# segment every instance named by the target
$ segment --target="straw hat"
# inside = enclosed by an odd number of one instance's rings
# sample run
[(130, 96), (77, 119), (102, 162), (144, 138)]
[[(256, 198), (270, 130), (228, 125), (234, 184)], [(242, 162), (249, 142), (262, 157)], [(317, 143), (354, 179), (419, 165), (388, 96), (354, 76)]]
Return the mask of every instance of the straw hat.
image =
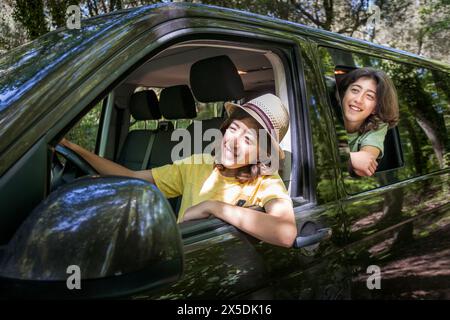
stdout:
[(227, 102), (224, 106), (229, 116), (238, 108), (242, 109), (256, 120), (269, 134), (272, 140), (274, 147), (278, 150), (280, 159), (285, 159), (284, 153), (279, 144), (279, 143), (284, 137), (289, 127), (289, 115), (286, 108), (278, 97), (272, 94), (265, 94), (247, 102), (242, 105)]

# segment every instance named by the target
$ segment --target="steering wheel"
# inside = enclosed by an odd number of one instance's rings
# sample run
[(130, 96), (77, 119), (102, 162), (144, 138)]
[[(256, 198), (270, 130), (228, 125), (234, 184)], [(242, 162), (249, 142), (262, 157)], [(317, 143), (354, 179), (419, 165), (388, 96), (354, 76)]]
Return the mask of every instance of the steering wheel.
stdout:
[(98, 175), (98, 172), (85, 160), (79, 155), (71, 149), (64, 146), (58, 144), (54, 149), (55, 153), (59, 154), (66, 159), (65, 164), (62, 164), (54, 153), (53, 157), (52, 166), (51, 191), (52, 191), (61, 185), (69, 182), (73, 180), (78, 177), (86, 175)]

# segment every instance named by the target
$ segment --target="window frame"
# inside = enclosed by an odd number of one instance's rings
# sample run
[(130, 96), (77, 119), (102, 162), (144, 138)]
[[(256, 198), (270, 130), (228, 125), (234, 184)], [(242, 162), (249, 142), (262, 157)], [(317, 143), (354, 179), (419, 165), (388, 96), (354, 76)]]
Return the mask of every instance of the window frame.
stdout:
[[(291, 185), (296, 185), (290, 192), (291, 198), (294, 202), (294, 210), (298, 216), (298, 209), (311, 203), (315, 198), (315, 190), (313, 186), (313, 175), (314, 171), (312, 147), (310, 142), (308, 117), (303, 114), (306, 104), (306, 98), (300, 91), (299, 81), (304, 81), (298, 44), (299, 40), (306, 41), (305, 39), (295, 34), (287, 33), (282, 37), (277, 33), (275, 39), (273, 30), (267, 29), (258, 33), (233, 29), (233, 23), (228, 24), (226, 29), (216, 27), (184, 28), (166, 33), (159, 38), (158, 45), (150, 50), (141, 50), (148, 53), (137, 55), (130, 60), (127, 68), (118, 76), (113, 79), (110, 78), (110, 82), (100, 93), (93, 97), (94, 90), (77, 104), (86, 103), (81, 109), (78, 105), (75, 109), (84, 110), (74, 117), (73, 111), (65, 115), (63, 119), (73, 116), (72, 120), (65, 120), (54, 126), (48, 133), (51, 137), (49, 143), (56, 144), (74, 124), (74, 119), (79, 119), (86, 113), (99, 101), (105, 98), (121, 83), (131, 74), (151, 58), (175, 44), (193, 39), (198, 40), (209, 39), (229, 41), (243, 43), (247, 46), (260, 46), (266, 49), (276, 49), (277, 53), (283, 64), (285, 74), (290, 112), (291, 141), (292, 153)], [(230, 232), (236, 234), (237, 229), (221, 221), (221, 226), (214, 228), (215, 233), (225, 234)], [(127, 48), (142, 39), (149, 36), (142, 33), (134, 42), (115, 55), (111, 60), (121, 59), (120, 55), (126, 55)], [(208, 222), (204, 221), (200, 226), (198, 235), (207, 235), (209, 231)], [(171, 23), (176, 25), (176, 21), (168, 22), (166, 26), (170, 28)], [(291, 194), (301, 195), (300, 191), (307, 197), (297, 196)], [(183, 226), (179, 225), (180, 231), (183, 235)], [(193, 234), (183, 237), (192, 238)], [(89, 97), (91, 103), (85, 102)], [(308, 161), (308, 166), (302, 165)], [(306, 167), (309, 172), (304, 172)], [(303, 91), (306, 86), (302, 85)]]
[[(292, 160), (291, 177), (291, 181), (290, 186), (293, 186), (295, 181), (297, 186), (289, 190), (291, 199), (299, 205), (293, 207), (295, 212), (306, 205), (310, 205), (314, 198), (312, 182), (306, 177), (311, 177), (314, 170), (313, 166), (307, 166), (310, 172), (306, 174), (300, 170), (304, 170), (305, 166), (301, 165), (294, 166), (296, 158), (302, 155), (312, 155), (312, 152), (299, 152), (312, 144), (306, 142), (298, 143), (294, 143), (294, 138), (299, 136), (299, 130), (304, 132), (305, 128), (309, 128), (309, 123), (302, 122), (309, 118), (304, 115), (299, 116), (298, 111), (305, 110), (304, 106), (306, 105), (304, 94), (297, 92), (299, 85), (294, 83), (294, 79), (299, 79), (303, 80), (303, 73), (300, 73), (299, 68), (291, 63), (301, 60), (297, 42), (291, 40), (279, 41), (275, 41), (271, 38), (259, 35), (257, 39), (251, 38), (249, 34), (241, 34), (238, 36), (230, 32), (230, 34), (223, 35), (207, 34), (204, 40), (225, 41), (230, 41), (245, 44), (247, 48), (258, 48), (271, 51), (278, 56), (283, 65), (284, 73), (286, 84), (286, 92), (289, 103)], [(178, 225), (185, 245), (194, 244), (206, 240), (210, 240), (217, 237), (223, 238), (226, 234), (239, 232), (235, 227), (218, 219), (214, 218), (182, 223)], [(175, 44), (186, 41), (183, 36)], [(302, 194), (308, 197), (292, 196), (293, 193), (298, 195)], [(294, 181), (293, 175), (301, 178)], [(188, 39), (199, 35), (191, 35), (186, 38)], [(300, 136), (305, 137), (306, 133), (302, 133)], [(306, 162), (303, 158), (302, 163)]]

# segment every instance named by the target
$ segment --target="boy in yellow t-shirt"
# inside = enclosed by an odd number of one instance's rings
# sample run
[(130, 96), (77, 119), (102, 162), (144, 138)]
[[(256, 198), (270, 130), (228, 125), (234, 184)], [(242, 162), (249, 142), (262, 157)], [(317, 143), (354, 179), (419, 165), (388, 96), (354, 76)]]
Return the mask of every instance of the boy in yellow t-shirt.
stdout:
[[(241, 105), (226, 103), (225, 105), (229, 118), (225, 120), (220, 129), (223, 137), (220, 141), (217, 153), (195, 155), (176, 161), (172, 164), (149, 170), (134, 171), (98, 156), (64, 139), (60, 143), (76, 152), (88, 162), (101, 174), (127, 176), (143, 179), (155, 184), (168, 198), (183, 195), (178, 222), (206, 218), (214, 216), (263, 241), (285, 247), (291, 247), (297, 235), (297, 229), (292, 202), (280, 177), (277, 173), (279, 159), (284, 159), (284, 154), (279, 145), (288, 130), (289, 116), (286, 109), (277, 96), (266, 94)], [(255, 210), (252, 206), (264, 207), (265, 212)], [(262, 138), (268, 138), (270, 147), (266, 151), (267, 145)]]
[(181, 204), (178, 215), (178, 222), (182, 222), (186, 210), (193, 205), (200, 203), (207, 200), (215, 200), (227, 203), (234, 204), (238, 203), (244, 207), (258, 206), (263, 207), (269, 201), (276, 198), (285, 199), (291, 203), (291, 199), (279, 174), (260, 176), (252, 182), (239, 183), (234, 177), (227, 177), (221, 174), (219, 170), (213, 165), (214, 158), (209, 154), (195, 154), (182, 160), (177, 160), (171, 165), (167, 165), (152, 169), (152, 174), (156, 185), (167, 198), (177, 197), (183, 195)]

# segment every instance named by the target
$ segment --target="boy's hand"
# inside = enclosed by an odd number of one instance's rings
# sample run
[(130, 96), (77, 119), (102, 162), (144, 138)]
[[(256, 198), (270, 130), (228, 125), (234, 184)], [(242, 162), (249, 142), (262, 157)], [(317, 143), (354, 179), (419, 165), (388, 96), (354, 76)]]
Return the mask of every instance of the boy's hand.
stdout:
[(351, 160), (351, 164), (355, 173), (360, 176), (372, 176), (375, 172), (377, 168), (378, 164), (376, 160), (373, 155), (368, 152), (364, 151), (360, 151), (358, 152), (351, 152), (350, 155)]
[(64, 138), (57, 144), (59, 144), (67, 148), (71, 148), (71, 142), (69, 141), (65, 138)]

